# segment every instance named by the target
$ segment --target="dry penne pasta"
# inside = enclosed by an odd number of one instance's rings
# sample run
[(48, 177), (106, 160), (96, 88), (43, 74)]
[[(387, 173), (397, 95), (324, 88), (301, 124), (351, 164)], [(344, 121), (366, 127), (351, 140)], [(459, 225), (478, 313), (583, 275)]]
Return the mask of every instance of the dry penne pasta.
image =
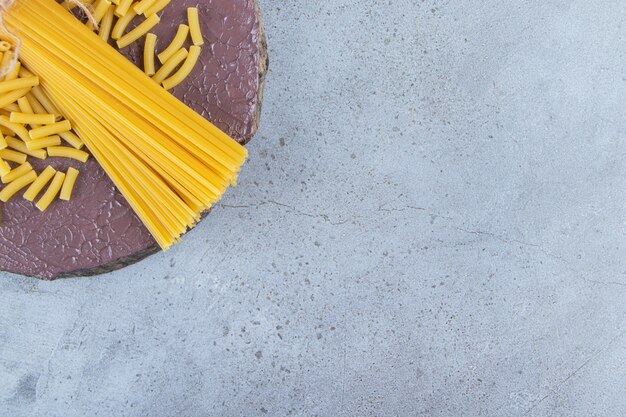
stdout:
[(51, 166), (47, 166), (37, 177), (35, 181), (30, 185), (23, 195), (24, 198), (29, 201), (33, 201), (39, 193), (45, 186), (54, 176), (57, 171), (53, 168)]
[(51, 124), (55, 123), (56, 117), (54, 114), (35, 114), (31, 113), (11, 112), (9, 120), (13, 123), (26, 124)]
[(133, 5), (133, 10), (139, 15), (143, 14), (145, 11), (155, 4), (156, 0), (140, 0)]
[(16, 193), (34, 181), (37, 177), (36, 171), (31, 170), (31, 171), (5, 186), (0, 193), (0, 201), (6, 202)]
[(22, 89), (30, 87), (39, 86), (39, 78), (35, 76), (32, 77), (20, 78), (10, 80), (0, 81), (0, 94)]
[(162, 10), (169, 4), (171, 0), (157, 0), (152, 6), (147, 9), (144, 13), (145, 16), (149, 16), (149, 15), (158, 13)]
[(18, 99), (24, 96), (31, 91), (30, 87), (16, 90), (4, 94), (0, 94), (0, 108), (3, 108), (13, 103)]
[(201, 51), (200, 46), (192, 45), (189, 50), (189, 52), (183, 64), (178, 71), (168, 78), (163, 81), (162, 84), (165, 89), (169, 90), (173, 88), (182, 82), (191, 72), (196, 64)]
[(106, 13), (100, 22), (98, 34), (104, 41), (108, 41), (110, 36), (113, 24), (114, 16), (114, 8), (110, 6)]
[(71, 197), (72, 193), (79, 171), (72, 167), (69, 167), (65, 177), (59, 198), (62, 200), (69, 201)]
[(47, 112), (44, 106), (40, 103), (32, 92), (29, 92), (24, 96), (28, 101), (32, 108), (34, 113), (39, 114), (46, 114)]
[(186, 58), (188, 54), (187, 50), (183, 48), (176, 52), (155, 74), (152, 79), (159, 84), (170, 75), (179, 64)]
[[(16, 104), (16, 103), (12, 103), (8, 105), (3, 107), (2, 110), (5, 110), (9, 112), (19, 112), (20, 110), (19, 105)], [(9, 115), (10, 117), (10, 114)]]
[(19, 76), (24, 78), (27, 77), (34, 76), (34, 74), (24, 67), (22, 66), (20, 66), (19, 72)]
[(16, 134), (24, 141), (30, 140), (29, 132), (22, 124), (16, 123), (10, 121), (9, 117), (2, 115), (0, 118), (0, 124)]
[(30, 103), (27, 97), (22, 97), (17, 100), (18, 106), (18, 108), (21, 112), (26, 113), (33, 114), (34, 112)]
[(3, 175), (4, 175), (9, 172), (10, 172), (11, 168), (11, 167), (7, 162), (0, 158), (0, 176)]
[(111, 34), (111, 39), (117, 40), (121, 38), (124, 34), (124, 32), (130, 23), (137, 15), (133, 10), (129, 10), (124, 16), (118, 19), (116, 23), (113, 27)]
[(204, 41), (200, 26), (198, 12), (198, 8), (192, 7), (187, 9), (188, 19), (188, 23), (190, 28), (191, 36), (192, 41), (194, 45), (199, 46), (203, 45)]
[(84, 144), (80, 138), (72, 132), (71, 131), (68, 131), (64, 132), (60, 132), (59, 135), (61, 138), (73, 147), (77, 149), (81, 149), (84, 145)]
[[(48, 136), (57, 134), (71, 130), (71, 125), (68, 120), (64, 120), (59, 122), (39, 127), (40, 128), (33, 129), (28, 132), (30, 139), (36, 139)], [(0, 119), (1, 122), (1, 116)]]
[(129, 45), (147, 33), (155, 26), (159, 23), (160, 19), (158, 15), (152, 14), (141, 23), (133, 29), (124, 35), (116, 41), (118, 48), (123, 48)]
[(36, 206), (41, 212), (45, 211), (54, 200), (58, 194), (61, 188), (64, 181), (65, 175), (64, 173), (57, 171), (54, 176), (49, 186), (43, 195), (36, 204)]
[(115, 9), (115, 15), (119, 17), (123, 17), (126, 16), (133, 2), (133, 0), (120, 0)]
[(78, 160), (82, 162), (86, 162), (89, 156), (88, 153), (78, 149), (62, 146), (52, 146), (47, 148), (48, 155), (52, 157), (63, 157)]
[(110, 0), (98, 0), (94, 9), (92, 16), (96, 24), (99, 24), (111, 6), (111, 4)]
[(26, 142), (26, 146), (29, 151), (31, 151), (49, 147), (54, 146), (59, 146), (61, 143), (61, 137), (57, 135), (53, 135), (51, 136), (45, 137), (31, 140)]
[(52, 102), (41, 88), (40, 86), (34, 86), (31, 91), (33, 95), (45, 109), (47, 113), (56, 114), (57, 118), (61, 117), (61, 113)]
[[(18, 106), (18, 110), (23, 113), (31, 114), (35, 113), (26, 95), (23, 97), (19, 98), (17, 101)], [(35, 128), (39, 127), (39, 125), (34, 123), (30, 123), (29, 125), (31, 128)]]
[(0, 158), (13, 162), (22, 164), (26, 162), (27, 158), (28, 155), (24, 153), (11, 149), (5, 148), (7, 149), (4, 149), (0, 150)]
[(13, 181), (32, 170), (31, 163), (25, 162), (7, 173), (1, 176), (1, 181), (4, 183), (9, 183)]
[(14, 135), (14, 132), (6, 127), (1, 125), (0, 126), (0, 133), (4, 134), (2, 135), (7, 135), (9, 136)]
[(17, 61), (14, 66), (5, 76), (4, 80), (7, 81), (17, 79), (20, 71), (21, 65), (22, 64), (18, 61)]
[(47, 153), (44, 149), (29, 150), (24, 141), (17, 139), (13, 137), (6, 137), (6, 140), (10, 148), (15, 150), (28, 156), (32, 156), (39, 159), (46, 159)]
[(164, 63), (179, 50), (181, 49), (184, 43), (188, 36), (189, 32), (189, 26), (182, 24), (178, 26), (177, 32), (171, 43), (162, 52), (158, 54), (158, 58), (161, 63)]
[(144, 71), (146, 75), (151, 76), (155, 74), (155, 47), (157, 39), (156, 35), (152, 33), (148, 33), (146, 36), (144, 47), (143, 62), (144, 60)]
[[(0, 61), (0, 70), (4, 71), (7, 70), (13, 57), (13, 52), (9, 50), (3, 52), (2, 58)], [(4, 80), (4, 77), (0, 78)]]

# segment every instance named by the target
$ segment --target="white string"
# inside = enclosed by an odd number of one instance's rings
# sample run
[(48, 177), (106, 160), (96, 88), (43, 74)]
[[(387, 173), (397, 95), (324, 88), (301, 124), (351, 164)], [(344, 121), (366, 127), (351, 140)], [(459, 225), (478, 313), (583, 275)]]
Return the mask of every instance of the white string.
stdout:
[(84, 13), (88, 20), (92, 25), (95, 30), (99, 30), (99, 26), (95, 19), (93, 12), (93, 8), (92, 8), (91, 4), (86, 4), (79, 0), (64, 0), (68, 3), (77, 6)]

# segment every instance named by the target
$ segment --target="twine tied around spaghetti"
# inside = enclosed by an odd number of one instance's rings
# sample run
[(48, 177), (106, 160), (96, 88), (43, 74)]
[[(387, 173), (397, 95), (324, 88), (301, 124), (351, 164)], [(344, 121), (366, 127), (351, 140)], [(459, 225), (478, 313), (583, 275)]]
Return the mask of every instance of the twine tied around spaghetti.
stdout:
[[(8, 29), (3, 17), (15, 0), (0, 0), (0, 30), (5, 36), (9, 38), (12, 43), (13, 49), (13, 54), (11, 60), (6, 68), (0, 68), (0, 78), (3, 77), (14, 69), (18, 61), (22, 42), (20, 38)], [(87, 4), (80, 0), (63, 0), (66, 5), (78, 7), (92, 25), (95, 30), (98, 30), (99, 26), (93, 14), (93, 9), (91, 5)], [(10, 50), (11, 46), (10, 44), (1, 49)], [(4, 44), (9, 44), (5, 41), (0, 41), (0, 47)]]

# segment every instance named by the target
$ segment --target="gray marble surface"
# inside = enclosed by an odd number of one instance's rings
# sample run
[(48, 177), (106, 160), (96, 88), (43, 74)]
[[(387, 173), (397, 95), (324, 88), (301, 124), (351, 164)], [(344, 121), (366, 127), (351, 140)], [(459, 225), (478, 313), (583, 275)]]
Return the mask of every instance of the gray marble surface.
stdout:
[(213, 214), (176, 247), (129, 268), (105, 276), (46, 282), (0, 273), (0, 416), (615, 416), (626, 415), (626, 189), (626, 123), (626, 10), (622, 1), (362, 0), (294, 1), (261, 0), (272, 58), (261, 130), (250, 147), (251, 158), (240, 179)]

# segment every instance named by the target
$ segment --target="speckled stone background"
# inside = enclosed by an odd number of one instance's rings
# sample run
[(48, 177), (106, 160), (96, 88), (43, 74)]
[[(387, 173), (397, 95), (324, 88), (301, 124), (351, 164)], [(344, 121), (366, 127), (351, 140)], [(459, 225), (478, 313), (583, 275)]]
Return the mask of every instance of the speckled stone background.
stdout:
[(271, 57), (261, 130), (250, 146), (251, 158), (236, 189), (230, 191), (218, 208), (176, 248), (108, 276), (47, 282), (0, 274), (0, 414), (8, 416), (564, 416), (626, 416), (626, 122), (626, 8), (617, 0), (551, 0), (524, 2), (481, 0), (371, 0), (279, 1), (261, 0)]

